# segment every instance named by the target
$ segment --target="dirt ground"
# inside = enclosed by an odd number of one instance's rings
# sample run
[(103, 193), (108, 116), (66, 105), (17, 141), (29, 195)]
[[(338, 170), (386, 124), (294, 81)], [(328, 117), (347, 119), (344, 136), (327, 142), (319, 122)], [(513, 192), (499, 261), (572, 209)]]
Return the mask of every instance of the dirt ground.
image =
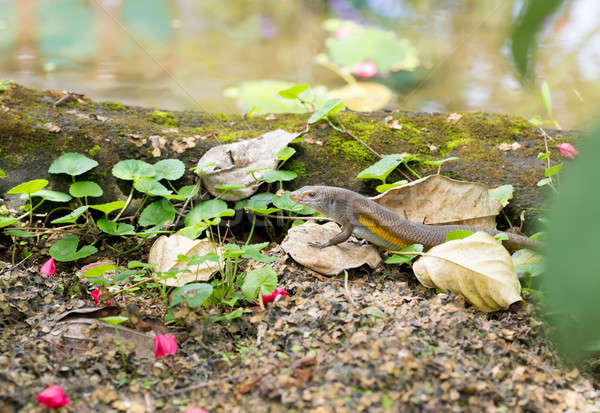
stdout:
[[(600, 396), (591, 377), (584, 377), (576, 368), (563, 365), (551, 348), (544, 324), (535, 317), (533, 304), (518, 312), (483, 313), (469, 306), (461, 298), (423, 288), (403, 267), (387, 266), (375, 271), (360, 269), (351, 273), (349, 290), (356, 305), (351, 304), (340, 281), (316, 278), (314, 273), (299, 267), (276, 247), (270, 254), (281, 257), (274, 265), (279, 275), (279, 283), (291, 293), (262, 312), (254, 310), (231, 322), (212, 323), (210, 317), (227, 311), (207, 308), (191, 312), (186, 306), (176, 309), (179, 322), (166, 328), (161, 324), (162, 310), (158, 300), (148, 297), (119, 297), (112, 307), (82, 315), (71, 311), (94, 306), (84, 284), (70, 271), (63, 271), (50, 278), (40, 276), (38, 263), (28, 268), (0, 262), (0, 412), (47, 412), (35, 399), (46, 386), (61, 384), (72, 403), (57, 410), (63, 412), (176, 412), (198, 406), (210, 412), (309, 412), (400, 411), (547, 412), (600, 410)], [(135, 330), (123, 330), (121, 336), (125, 344), (125, 367), (112, 327), (108, 328), (93, 318), (119, 312), (128, 314)], [(177, 355), (156, 360), (152, 348), (153, 330), (177, 335), (179, 347)]]

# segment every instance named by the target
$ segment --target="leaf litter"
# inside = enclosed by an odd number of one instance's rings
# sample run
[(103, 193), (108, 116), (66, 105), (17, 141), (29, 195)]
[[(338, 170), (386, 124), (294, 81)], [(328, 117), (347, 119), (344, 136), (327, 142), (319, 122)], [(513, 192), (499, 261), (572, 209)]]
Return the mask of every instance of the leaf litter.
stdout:
[[(88, 295), (72, 292), (77, 283), (69, 273), (61, 273), (50, 279), (41, 277), (36, 271), (0, 265), (0, 348), (0, 411), (42, 412), (34, 399), (46, 386), (61, 385), (72, 402), (62, 411), (180, 411), (180, 407), (201, 407), (210, 412), (275, 411), (488, 411), (507, 409), (511, 411), (593, 411), (599, 409), (599, 395), (591, 381), (574, 368), (559, 365), (530, 306), (521, 312), (483, 313), (470, 306), (460, 297), (427, 289), (396, 265), (374, 270), (352, 270), (350, 279), (363, 281), (349, 286), (357, 307), (350, 305), (339, 283), (315, 281), (312, 271), (300, 268), (278, 248), (273, 249), (280, 259), (273, 265), (279, 276), (279, 284), (291, 294), (272, 304), (263, 312), (254, 312), (229, 323), (210, 323), (211, 316), (224, 313), (219, 309), (179, 307), (174, 316), (181, 321), (167, 330), (178, 338), (178, 354), (160, 359), (139, 357), (134, 346), (125, 345), (127, 368), (123, 369), (118, 346), (109, 335), (114, 326), (107, 326), (103, 345), (89, 344), (70, 355), (64, 349), (43, 340), (58, 324), (80, 322), (90, 315), (83, 311), (67, 320), (56, 322), (57, 315), (91, 306)], [(160, 317), (160, 309), (150, 296), (136, 303), (144, 315)], [(97, 339), (100, 329), (79, 329), (87, 340)], [(116, 305), (128, 305), (118, 296)], [(97, 319), (88, 324), (99, 326)]]

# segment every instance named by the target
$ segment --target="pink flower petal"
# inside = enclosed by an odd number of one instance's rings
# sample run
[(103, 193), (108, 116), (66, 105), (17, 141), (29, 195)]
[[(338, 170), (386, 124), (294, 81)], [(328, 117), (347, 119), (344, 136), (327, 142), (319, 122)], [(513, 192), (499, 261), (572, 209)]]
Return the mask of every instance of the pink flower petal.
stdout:
[(370, 60), (356, 64), (352, 68), (352, 73), (358, 76), (366, 79), (374, 76), (377, 72), (377, 68), (374, 62)]
[(344, 38), (348, 37), (354, 33), (356, 32), (356, 28), (354, 26), (350, 25), (345, 25), (338, 28), (335, 32), (335, 37), (338, 38)]
[(283, 296), (288, 296), (290, 292), (288, 292), (281, 287), (277, 287), (272, 294), (262, 296), (263, 304), (266, 306), (268, 303), (273, 302), (278, 300)]
[(55, 262), (53, 258), (50, 258), (41, 266), (40, 271), (41, 274), (49, 276), (49, 277), (55, 275), (56, 271), (56, 267)]
[(191, 409), (187, 409), (182, 413), (207, 413), (209, 412), (204, 409), (200, 408), (189, 408)]
[(557, 145), (557, 147), (559, 150), (562, 157), (571, 158), (569, 159), (574, 159), (576, 155), (580, 154), (579, 153), (575, 148), (574, 146), (568, 143), (562, 143)]
[(91, 295), (94, 300), (95, 304), (95, 307), (97, 307), (99, 303), (99, 298), (102, 292), (98, 289), (95, 289), (90, 292)]
[(47, 387), (47, 388), (40, 393), (37, 397), (37, 401), (44, 406), (50, 408), (57, 408), (66, 405), (70, 403), (70, 399), (66, 396), (62, 387), (58, 385)]
[(154, 340), (154, 345), (155, 357), (160, 358), (169, 354), (175, 354), (178, 348), (176, 337), (168, 334), (158, 334)]

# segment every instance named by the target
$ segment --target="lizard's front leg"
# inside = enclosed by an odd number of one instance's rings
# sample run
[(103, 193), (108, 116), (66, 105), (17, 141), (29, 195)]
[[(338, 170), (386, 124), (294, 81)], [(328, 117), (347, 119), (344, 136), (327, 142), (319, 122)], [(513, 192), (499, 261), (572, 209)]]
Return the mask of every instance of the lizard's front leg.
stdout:
[(329, 246), (333, 246), (341, 243), (347, 240), (352, 234), (354, 227), (349, 223), (347, 223), (342, 225), (342, 231), (329, 240), (327, 241), (313, 242), (309, 242), (310, 246), (318, 248), (324, 248)]

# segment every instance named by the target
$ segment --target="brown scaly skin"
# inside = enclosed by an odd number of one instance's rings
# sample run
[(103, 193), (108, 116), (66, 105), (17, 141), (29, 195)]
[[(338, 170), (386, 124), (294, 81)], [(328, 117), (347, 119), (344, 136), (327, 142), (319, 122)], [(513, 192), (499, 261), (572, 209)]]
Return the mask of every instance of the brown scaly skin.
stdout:
[[(422, 244), (425, 249), (444, 243), (448, 233), (455, 230), (482, 231), (494, 236), (502, 231), (471, 226), (459, 225), (428, 225), (412, 222), (402, 217), (362, 195), (343, 188), (324, 186), (306, 186), (290, 194), (292, 200), (309, 207), (331, 218), (342, 225), (342, 231), (330, 240), (311, 244), (312, 246), (321, 248), (338, 244), (345, 241), (353, 234), (383, 248), (394, 250), (398, 250), (414, 243)], [(503, 241), (503, 245), (511, 252), (522, 248), (541, 249), (541, 242), (523, 236), (507, 232), (508, 240)]]

